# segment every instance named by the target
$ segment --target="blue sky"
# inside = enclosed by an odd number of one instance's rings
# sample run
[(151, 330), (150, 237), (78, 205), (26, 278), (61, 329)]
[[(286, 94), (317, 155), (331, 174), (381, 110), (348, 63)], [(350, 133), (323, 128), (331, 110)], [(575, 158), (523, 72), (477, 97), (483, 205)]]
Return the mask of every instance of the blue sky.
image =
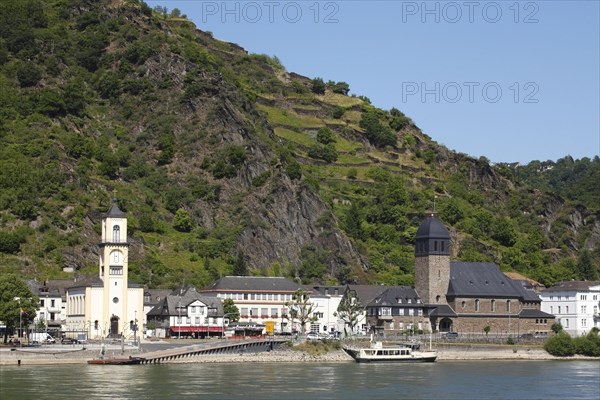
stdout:
[(163, 0), (146, 2), (151, 6), (162, 5), (169, 9), (178, 8), (202, 30), (211, 31), (217, 39), (237, 43), (250, 52), (277, 56), (288, 71), (307, 76), (349, 83), (352, 93), (369, 97), (374, 105), (386, 109), (396, 107), (405, 113), (431, 138), (453, 150), (477, 157), (484, 156), (494, 162), (553, 160), (569, 155), (575, 158), (594, 157), (600, 153), (600, 1), (315, 1), (281, 1), (275, 0), (237, 1)]

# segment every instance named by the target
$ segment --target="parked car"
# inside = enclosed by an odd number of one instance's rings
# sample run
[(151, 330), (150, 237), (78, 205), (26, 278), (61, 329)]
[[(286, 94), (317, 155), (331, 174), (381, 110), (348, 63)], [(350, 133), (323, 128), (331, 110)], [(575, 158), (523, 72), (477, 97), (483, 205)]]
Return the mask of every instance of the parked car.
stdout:
[(459, 337), (459, 334), (456, 332), (447, 332), (443, 334), (443, 337), (447, 339), (455, 339)]
[(534, 337), (535, 336), (531, 333), (526, 333), (519, 335), (519, 338), (524, 339), (533, 339)]
[(311, 332), (307, 334), (306, 337), (307, 340), (320, 340), (321, 338), (318, 333), (312, 332)]

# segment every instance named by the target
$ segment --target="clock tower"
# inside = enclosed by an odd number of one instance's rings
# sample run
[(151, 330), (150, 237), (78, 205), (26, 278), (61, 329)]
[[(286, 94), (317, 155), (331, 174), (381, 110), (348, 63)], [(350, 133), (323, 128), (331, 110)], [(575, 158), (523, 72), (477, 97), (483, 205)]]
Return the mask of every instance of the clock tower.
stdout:
[(129, 245), (127, 235), (127, 220), (124, 212), (119, 209), (116, 197), (112, 206), (102, 220), (102, 230), (100, 248), (99, 274), (103, 284), (103, 308), (101, 326), (109, 327), (108, 335), (114, 337), (124, 333), (127, 322), (132, 316), (127, 316), (128, 304), (128, 255)]

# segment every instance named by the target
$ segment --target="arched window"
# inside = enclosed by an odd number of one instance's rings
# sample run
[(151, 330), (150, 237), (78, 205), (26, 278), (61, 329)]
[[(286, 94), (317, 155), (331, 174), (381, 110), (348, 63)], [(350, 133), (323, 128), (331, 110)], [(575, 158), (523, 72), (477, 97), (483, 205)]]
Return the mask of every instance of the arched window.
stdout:
[(496, 311), (496, 302), (495, 300), (491, 300), (491, 311), (494, 312)]
[(511, 302), (512, 301), (508, 300), (506, 302), (506, 311), (509, 312), (511, 311)]
[(440, 294), (439, 296), (438, 294), (436, 297), (436, 303), (439, 303), (441, 298)]
[(121, 242), (120, 241), (120, 228), (118, 225), (114, 225), (113, 228), (113, 238), (112, 242), (115, 243)]
[(462, 301), (461, 305), (463, 309), (466, 307), (466, 302), (464, 301)]
[(480, 311), (480, 301), (481, 300), (477, 299), (475, 301), (475, 311)]

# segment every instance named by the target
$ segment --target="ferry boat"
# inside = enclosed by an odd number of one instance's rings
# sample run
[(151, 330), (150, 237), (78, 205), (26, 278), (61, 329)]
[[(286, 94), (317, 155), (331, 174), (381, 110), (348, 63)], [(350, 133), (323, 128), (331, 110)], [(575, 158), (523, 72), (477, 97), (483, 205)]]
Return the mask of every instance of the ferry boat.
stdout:
[(407, 362), (411, 363), (422, 362), (434, 362), (437, 357), (437, 352), (432, 350), (420, 350), (420, 343), (407, 343), (386, 347), (383, 346), (382, 342), (375, 342), (368, 348), (356, 348), (344, 347), (344, 351), (351, 356), (358, 362)]

